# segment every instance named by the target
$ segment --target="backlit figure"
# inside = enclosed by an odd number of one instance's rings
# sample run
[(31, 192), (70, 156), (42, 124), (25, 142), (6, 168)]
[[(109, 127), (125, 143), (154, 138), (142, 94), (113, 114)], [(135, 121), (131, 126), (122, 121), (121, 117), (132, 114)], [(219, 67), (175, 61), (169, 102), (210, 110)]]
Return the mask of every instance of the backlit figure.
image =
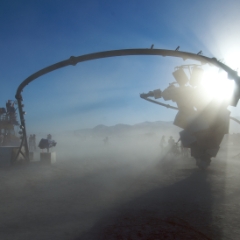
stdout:
[(178, 68), (172, 73), (177, 82), (171, 83), (163, 92), (159, 89), (139, 95), (148, 101), (148, 97), (154, 97), (155, 99), (162, 98), (166, 101), (170, 100), (176, 103), (178, 112), (174, 120), (174, 124), (184, 130), (180, 132), (180, 138), (183, 148), (191, 148), (191, 156), (196, 159), (196, 163), (200, 168), (205, 169), (210, 163), (212, 157), (216, 157), (222, 140), (224, 135), (228, 133), (230, 111), (226, 109), (231, 103), (231, 98), (220, 100), (210, 95), (212, 94), (207, 94), (202, 84), (204, 72), (201, 68), (194, 66), (191, 70), (190, 80), (184, 71), (183, 67)]

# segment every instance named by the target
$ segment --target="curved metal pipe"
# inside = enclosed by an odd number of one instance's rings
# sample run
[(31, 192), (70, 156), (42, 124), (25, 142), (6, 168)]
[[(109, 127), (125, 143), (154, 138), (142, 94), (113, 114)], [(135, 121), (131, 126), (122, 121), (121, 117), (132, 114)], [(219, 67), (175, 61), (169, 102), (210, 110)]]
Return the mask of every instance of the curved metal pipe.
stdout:
[(239, 125), (240, 123), (240, 121), (237, 119), (233, 117), (230, 117), (230, 119), (238, 123)]
[(150, 99), (147, 97), (141, 97), (140, 95), (141, 98), (148, 101), (159, 105), (164, 107), (176, 110), (178, 110), (178, 108), (168, 104), (165, 104), (161, 102), (159, 102), (155, 100)]
[(182, 58), (184, 60), (189, 59), (193, 59), (201, 62), (202, 63), (210, 63), (223, 69), (231, 75), (234, 79), (239, 78), (236, 71), (233, 70), (224, 64), (220, 62), (215, 58), (210, 58), (192, 53), (177, 51), (161, 49), (124, 49), (122, 50), (116, 50), (100, 52), (88, 54), (76, 57), (72, 56), (68, 59), (54, 64), (42, 69), (39, 71), (33, 74), (23, 81), (19, 86), (16, 93), (16, 98), (21, 97), (21, 92), (25, 86), (37, 78), (45, 74), (58, 69), (64, 67), (71, 65), (75, 66), (77, 63), (87, 61), (103, 58), (132, 55), (154, 55), (166, 57), (167, 56)]
[[(159, 105), (164, 107), (176, 110), (180, 110), (178, 108), (171, 105), (162, 103), (155, 100), (150, 99), (146, 97), (140, 97), (143, 99), (148, 101)], [(240, 120), (239, 120), (235, 118), (230, 116), (229, 118), (239, 124), (240, 124)]]

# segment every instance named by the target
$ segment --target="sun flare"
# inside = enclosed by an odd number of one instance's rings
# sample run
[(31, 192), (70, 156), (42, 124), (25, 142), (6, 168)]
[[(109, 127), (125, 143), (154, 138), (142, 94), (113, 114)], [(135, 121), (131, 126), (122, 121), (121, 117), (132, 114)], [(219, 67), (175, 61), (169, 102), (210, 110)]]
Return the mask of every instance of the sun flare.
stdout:
[(232, 97), (234, 91), (235, 83), (233, 80), (228, 79), (227, 74), (227, 73), (222, 71), (216, 70), (208, 70), (204, 72), (203, 78), (201, 83), (205, 90), (207, 95), (211, 97), (212, 99), (216, 99), (220, 101), (230, 101)]

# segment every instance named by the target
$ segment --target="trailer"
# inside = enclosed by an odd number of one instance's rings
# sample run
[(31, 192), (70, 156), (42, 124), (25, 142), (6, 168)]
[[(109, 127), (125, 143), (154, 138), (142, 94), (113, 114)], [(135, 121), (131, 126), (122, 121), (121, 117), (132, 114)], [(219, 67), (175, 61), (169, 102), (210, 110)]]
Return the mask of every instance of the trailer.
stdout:
[(19, 149), (20, 143), (20, 139), (17, 135), (17, 131), (19, 128), (19, 124), (17, 120), (17, 114), (15, 106), (16, 102), (9, 99), (6, 103), (6, 108), (1, 106), (0, 111), (0, 166), (9, 166), (15, 162), (16, 160), (17, 153)]

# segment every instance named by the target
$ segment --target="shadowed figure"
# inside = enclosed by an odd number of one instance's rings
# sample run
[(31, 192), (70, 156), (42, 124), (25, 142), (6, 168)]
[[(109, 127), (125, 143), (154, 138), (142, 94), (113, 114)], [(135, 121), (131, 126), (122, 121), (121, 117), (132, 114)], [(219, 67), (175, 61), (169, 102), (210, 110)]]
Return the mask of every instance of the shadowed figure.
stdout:
[[(229, 130), (229, 121), (230, 111), (226, 108), (229, 106), (236, 106), (235, 98), (233, 94), (231, 99), (223, 99), (220, 101), (212, 96), (208, 96), (205, 89), (203, 88), (202, 84), (204, 73), (203, 69), (195, 65), (191, 67), (190, 78), (189, 78), (184, 71), (184, 66), (177, 67), (173, 73), (176, 82), (170, 83), (166, 89), (162, 91), (159, 89), (140, 94), (140, 97), (151, 102), (158, 103), (163, 106), (170, 107), (179, 110), (174, 120), (174, 125), (175, 125), (183, 129), (180, 133), (180, 139), (184, 148), (189, 148), (191, 151), (191, 156), (195, 158), (198, 167), (204, 170), (210, 165), (211, 158), (216, 157), (220, 148), (220, 144), (225, 134), (227, 134)], [(176, 103), (177, 107), (174, 107), (150, 100), (149, 97), (153, 97), (156, 99), (162, 98), (166, 101), (170, 100)]]
[(160, 141), (160, 147), (161, 153), (163, 153), (165, 149), (166, 145), (165, 135), (163, 135)]

